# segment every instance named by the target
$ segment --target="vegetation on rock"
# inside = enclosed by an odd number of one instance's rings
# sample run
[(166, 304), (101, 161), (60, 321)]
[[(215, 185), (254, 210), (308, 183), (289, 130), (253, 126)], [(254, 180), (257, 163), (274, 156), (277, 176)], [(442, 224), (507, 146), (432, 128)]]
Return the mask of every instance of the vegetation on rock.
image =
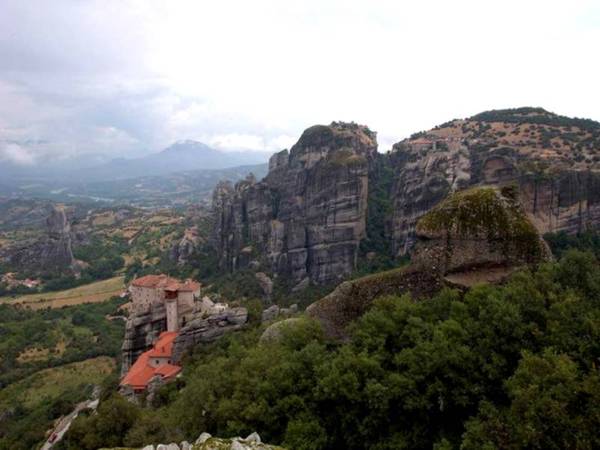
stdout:
[(427, 237), (432, 236), (445, 238), (448, 243), (448, 251), (452, 251), (452, 239), (474, 239), (481, 237), (486, 239), (490, 247), (499, 249), (505, 256), (527, 263), (538, 262), (544, 254), (543, 244), (536, 229), (527, 218), (519, 205), (517, 195), (513, 187), (502, 188), (501, 195), (495, 188), (474, 188), (454, 193), (448, 197), (421, 218), (417, 225), (417, 232)]

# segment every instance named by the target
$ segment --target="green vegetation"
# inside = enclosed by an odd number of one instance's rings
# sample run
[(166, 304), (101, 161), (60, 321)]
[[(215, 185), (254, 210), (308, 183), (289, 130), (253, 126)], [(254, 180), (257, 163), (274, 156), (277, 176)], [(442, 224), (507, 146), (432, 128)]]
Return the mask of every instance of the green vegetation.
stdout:
[(502, 195), (498, 194), (494, 188), (473, 188), (455, 193), (444, 200), (420, 219), (417, 226), (426, 232), (441, 233), (449, 239), (451, 235), (466, 236), (485, 235), (490, 245), (496, 245), (507, 255), (516, 255), (525, 262), (538, 262), (543, 254), (543, 249), (536, 230), (520, 208), (517, 197), (516, 187), (508, 186), (502, 189)]
[(389, 161), (389, 155), (381, 155), (369, 174), (368, 206), (366, 220), (366, 237), (361, 241), (358, 268), (358, 274), (364, 274), (389, 269), (393, 264), (393, 258), (389, 238), (386, 234), (387, 229), (386, 222), (389, 218), (392, 209), (391, 194), (394, 175), (392, 167)]
[(0, 298), (0, 301), (4, 301), (13, 305), (23, 305), (33, 309), (56, 308), (85, 303), (103, 302), (122, 293), (124, 289), (123, 279), (122, 275), (109, 279), (95, 282), (62, 291), (52, 292), (45, 292), (12, 297)]
[(597, 230), (587, 230), (575, 235), (570, 235), (563, 231), (556, 233), (548, 233), (544, 235), (544, 238), (550, 247), (553, 254), (560, 259), (568, 250), (573, 249), (592, 252), (600, 260), (600, 232)]
[(33, 448), (45, 438), (44, 433), (49, 428), (54, 420), (71, 412), (77, 403), (87, 399), (91, 396), (94, 386), (102, 384), (105, 380), (115, 369), (115, 363), (113, 359), (106, 357), (100, 357), (92, 359), (49, 369), (43, 370), (12, 384), (0, 392), (0, 450), (27, 450)]
[(114, 398), (104, 403), (98, 415), (77, 419), (63, 446), (69, 449), (90, 449), (102, 446), (130, 446), (195, 438), (203, 430), (219, 436), (244, 435), (256, 429), (264, 440), (297, 450), (335, 448), (370, 449), (460, 448), (464, 449), (521, 448), (541, 449), (566, 448), (591, 449), (600, 447), (600, 377), (598, 370), (600, 351), (600, 267), (592, 254), (569, 251), (559, 263), (544, 264), (535, 272), (519, 272), (505, 286), (479, 286), (462, 296), (457, 291), (445, 290), (427, 301), (415, 302), (406, 296), (381, 298), (353, 327), (351, 339), (342, 345), (326, 341), (318, 325), (307, 320), (285, 330), (279, 341), (259, 344), (260, 328), (253, 328), (200, 348), (188, 358), (180, 384), (166, 386), (158, 411), (141, 408)]
[(66, 307), (60, 309), (32, 310), (0, 303), (0, 450), (28, 450), (44, 439), (44, 434), (55, 419), (72, 411), (74, 405), (90, 396), (93, 385), (101, 384), (115, 369), (116, 364), (112, 358), (119, 354), (123, 333), (123, 324), (121, 320), (109, 321), (104, 316), (115, 312), (124, 301), (117, 298), (107, 302)]
[(577, 127), (593, 133), (600, 132), (600, 123), (589, 119), (571, 118), (554, 114), (547, 111), (542, 108), (525, 107), (520, 108), (485, 111), (470, 118), (473, 120), (488, 122), (505, 122), (509, 123), (546, 125), (560, 127)]
[(105, 316), (114, 312), (125, 301), (116, 298), (106, 302), (74, 306), (58, 309), (32, 310), (0, 303), (0, 387), (4, 388), (9, 384), (44, 368), (54, 367), (103, 355), (116, 356), (119, 352), (123, 335), (123, 321), (108, 321)]

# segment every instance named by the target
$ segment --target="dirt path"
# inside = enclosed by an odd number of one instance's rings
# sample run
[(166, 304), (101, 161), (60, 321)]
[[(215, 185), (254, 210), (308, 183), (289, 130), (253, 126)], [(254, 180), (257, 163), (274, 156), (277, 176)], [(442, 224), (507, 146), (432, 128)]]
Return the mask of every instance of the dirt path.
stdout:
[(99, 402), (96, 398), (95, 400), (88, 400), (77, 404), (74, 410), (68, 415), (62, 418), (58, 424), (53, 430), (48, 439), (41, 448), (41, 450), (49, 450), (56, 444), (61, 441), (65, 433), (67, 432), (73, 421), (81, 411), (87, 408), (95, 410), (97, 407)]

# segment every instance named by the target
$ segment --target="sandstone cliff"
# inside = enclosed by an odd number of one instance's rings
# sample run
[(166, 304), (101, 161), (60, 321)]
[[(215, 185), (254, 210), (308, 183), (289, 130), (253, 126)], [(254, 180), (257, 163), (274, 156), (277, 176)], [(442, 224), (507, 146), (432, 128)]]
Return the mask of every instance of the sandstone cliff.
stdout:
[(271, 157), (268, 175), (259, 183), (252, 177), (235, 185), (222, 183), (215, 189), (213, 205), (216, 223), (214, 241), (221, 259), (221, 267), (232, 270), (244, 267), (257, 256), (266, 270), (286, 277), (297, 283), (307, 278), (316, 283), (329, 283), (348, 275), (355, 267), (359, 242), (365, 235), (369, 170), (370, 161), (377, 157), (375, 134), (365, 127), (354, 124), (333, 123), (328, 126), (315, 126), (306, 130), (290, 151), (283, 151)]

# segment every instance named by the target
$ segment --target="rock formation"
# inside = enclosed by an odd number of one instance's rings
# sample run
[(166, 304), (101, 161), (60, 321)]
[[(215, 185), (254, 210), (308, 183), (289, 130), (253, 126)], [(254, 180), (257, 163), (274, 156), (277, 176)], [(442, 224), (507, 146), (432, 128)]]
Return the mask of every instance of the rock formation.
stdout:
[[(174, 363), (179, 363), (184, 353), (194, 345), (213, 342), (227, 333), (239, 329), (247, 322), (248, 314), (246, 308), (239, 307), (235, 308), (221, 307), (214, 306), (210, 311), (206, 309), (203, 302), (199, 302), (193, 313), (189, 315), (186, 324), (179, 330), (179, 334), (173, 343), (173, 354), (172, 358)], [(157, 305), (151, 309), (142, 313), (135, 314), (127, 320), (125, 336), (122, 346), (122, 375), (126, 374), (131, 366), (142, 353), (150, 348), (162, 331), (167, 331), (167, 322), (165, 306)]]
[(290, 285), (300, 291), (311, 283), (324, 284), (344, 278), (355, 268), (358, 256), (377, 256), (373, 251), (399, 257), (409, 253), (417, 240), (416, 226), (419, 219), (453, 192), (477, 186), (517, 186), (522, 207), (540, 233), (563, 231), (574, 233), (600, 224), (600, 123), (555, 115), (540, 108), (521, 108), (511, 110), (489, 111), (467, 119), (455, 120), (397, 143), (387, 155), (377, 153), (374, 133), (362, 126), (336, 123), (308, 128), (290, 152), (286, 150), (271, 156), (268, 176), (260, 182), (249, 179), (234, 185), (223, 183), (215, 190), (213, 204), (216, 221), (214, 240), (223, 267), (231, 271), (246, 267), (250, 261), (261, 260), (261, 270), (274, 276), (283, 275)]
[(489, 111), (464, 120), (455, 120), (395, 144), (390, 155), (395, 175), (390, 197), (392, 201), (391, 234), (394, 255), (405, 255), (415, 243), (415, 227), (418, 219), (450, 193), (471, 186), (482, 185), (501, 186), (514, 183), (519, 187), (521, 204), (541, 233), (563, 231), (572, 233), (600, 224), (600, 123), (582, 119), (572, 119), (550, 113), (540, 108), (521, 108), (512, 110)]
[(306, 308), (307, 315), (320, 321), (326, 334), (333, 338), (345, 338), (347, 325), (362, 315), (378, 296), (410, 294), (413, 299), (429, 298), (446, 285), (463, 290), (476, 283), (500, 281), (515, 269), (527, 265), (535, 265), (551, 258), (550, 251), (518, 201), (517, 190), (512, 185), (500, 189), (485, 187), (472, 188), (451, 194), (419, 220), (416, 227), (417, 241), (410, 266), (372, 275), (342, 283), (332, 293)]
[(472, 188), (454, 193), (437, 205), (419, 220), (416, 227), (416, 233), (418, 240), (413, 253), (412, 263), (426, 270), (434, 270), (442, 275), (481, 268), (498, 267), (510, 267), (536, 264), (550, 258), (551, 254), (535, 227), (525, 214), (518, 200), (516, 187), (507, 186), (500, 190), (489, 187)]
[(62, 205), (53, 205), (49, 215), (46, 220), (46, 235), (36, 242), (15, 252), (10, 258), (10, 262), (16, 266), (35, 271), (63, 271), (70, 270), (75, 268), (75, 260), (72, 252), (70, 226), (65, 209)]
[(401, 295), (408, 292), (415, 300), (430, 297), (440, 290), (444, 285), (443, 279), (434, 271), (421, 270), (414, 267), (406, 267), (388, 271), (341, 283), (335, 290), (325, 297), (311, 304), (306, 310), (308, 316), (320, 322), (327, 336), (336, 339), (344, 339), (347, 335), (347, 326), (366, 312), (376, 298), (387, 295)]
[(151, 309), (142, 313), (133, 314), (126, 322), (125, 335), (121, 349), (122, 359), (121, 375), (126, 374), (137, 359), (144, 351), (148, 350), (157, 339), (160, 333), (167, 330), (167, 321), (166, 308), (162, 305), (157, 305)]
[(173, 351), (173, 362), (179, 363), (185, 351), (198, 344), (204, 344), (212, 342), (218, 339), (228, 332), (239, 330), (245, 325), (248, 319), (248, 313), (246, 308), (239, 307), (228, 308), (220, 312), (216, 312), (211, 314), (201, 313), (195, 314), (196, 317), (180, 330), (178, 335), (174, 342)]
[(183, 237), (179, 241), (175, 242), (170, 252), (170, 258), (179, 265), (183, 265), (189, 262), (189, 259), (196, 249), (199, 242), (198, 230), (197, 227), (192, 227), (185, 229)]
[[(263, 443), (258, 433), (254, 432), (247, 436), (246, 438), (236, 437), (229, 439), (217, 438), (210, 435), (209, 433), (203, 432), (192, 445), (189, 441), (184, 441), (179, 444), (175, 443), (166, 444), (148, 445), (138, 450), (285, 450), (284, 448)], [(121, 448), (119, 449), (102, 449), (105, 450), (137, 450)]]
[(328, 126), (315, 126), (307, 129), (289, 152), (285, 150), (273, 156), (269, 164), (270, 172), (260, 183), (251, 177), (233, 186), (228, 183), (220, 183), (215, 190), (213, 202), (216, 223), (213, 241), (221, 258), (221, 266), (230, 270), (246, 267), (255, 255), (259, 255), (265, 271), (284, 276), (295, 284), (307, 278), (316, 283), (329, 283), (340, 279), (352, 272), (355, 266), (359, 242), (364, 237), (367, 201), (369, 161), (376, 157), (376, 135), (366, 127), (353, 124), (333, 123)]

